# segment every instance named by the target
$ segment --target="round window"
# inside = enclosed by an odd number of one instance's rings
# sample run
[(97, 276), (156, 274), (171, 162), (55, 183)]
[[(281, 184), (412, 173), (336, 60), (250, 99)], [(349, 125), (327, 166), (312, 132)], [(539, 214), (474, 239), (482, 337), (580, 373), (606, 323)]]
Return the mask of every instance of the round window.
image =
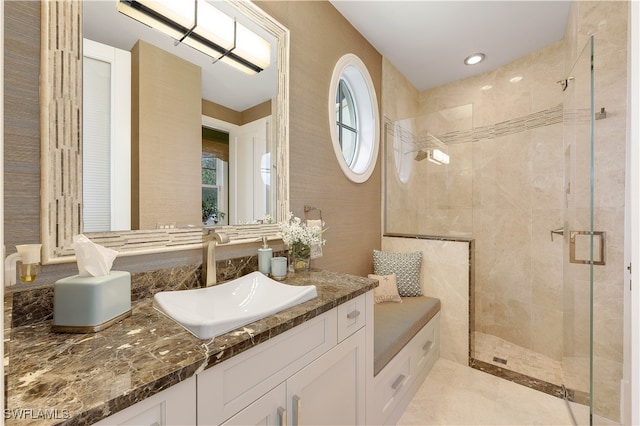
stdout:
[(329, 111), (331, 135), (334, 149), (337, 159), (344, 174), (351, 180), (358, 183), (365, 182), (371, 175), (375, 167), (379, 146), (379, 120), (377, 100), (372, 80), (363, 62), (356, 56), (352, 54), (347, 54), (338, 61), (334, 69), (330, 88), (329, 105)]

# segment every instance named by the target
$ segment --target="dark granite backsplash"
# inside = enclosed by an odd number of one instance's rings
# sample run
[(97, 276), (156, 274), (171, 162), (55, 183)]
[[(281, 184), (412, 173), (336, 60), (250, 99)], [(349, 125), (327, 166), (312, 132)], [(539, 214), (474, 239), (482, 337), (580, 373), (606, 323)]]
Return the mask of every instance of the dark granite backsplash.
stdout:
[[(13, 288), (8, 288), (5, 295), (5, 323), (13, 328), (37, 323), (53, 319), (53, 286), (48, 286), (23, 289), (18, 285)], [(132, 302), (150, 298), (159, 291), (192, 289), (199, 287), (202, 269), (200, 264), (195, 264), (166, 269), (131, 273), (131, 298)], [(257, 256), (249, 256), (233, 259), (216, 261), (217, 277), (217, 283), (228, 281), (258, 270)], [(286, 256), (286, 252), (277, 252), (273, 256)]]

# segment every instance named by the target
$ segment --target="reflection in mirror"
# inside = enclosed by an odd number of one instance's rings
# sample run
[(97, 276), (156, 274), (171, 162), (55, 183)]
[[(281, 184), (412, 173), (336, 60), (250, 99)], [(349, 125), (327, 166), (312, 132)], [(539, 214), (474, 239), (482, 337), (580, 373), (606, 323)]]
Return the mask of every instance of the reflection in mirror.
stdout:
[[(208, 1), (271, 44), (271, 63), (260, 74), (248, 75), (222, 62), (214, 63), (211, 58), (118, 12), (113, 1), (87, 0), (81, 3), (54, 0), (42, 9), (44, 86), (63, 89), (60, 93), (44, 93), (42, 107), (43, 144), (42, 149), (43, 170), (41, 195), (43, 208), (42, 225), (44, 263), (70, 255), (69, 245), (72, 235), (80, 232), (93, 233), (91, 238), (122, 251), (163, 250), (200, 244), (201, 226), (253, 223), (267, 216), (276, 219), (288, 211), (288, 116), (287, 89), (288, 31), (252, 3), (243, 1)], [(239, 239), (276, 232), (273, 226), (234, 227), (230, 232)], [(225, 149), (214, 148), (208, 137), (213, 132), (226, 135)], [(73, 64), (63, 71), (58, 65), (60, 56), (83, 59), (83, 66)], [(78, 41), (84, 39), (84, 55), (78, 55)], [(77, 17), (82, 14), (84, 34), (80, 33)], [(69, 108), (57, 108), (61, 101), (68, 102)], [(84, 68), (83, 80), (74, 71)], [(59, 45), (45, 42), (65, 38)], [(70, 88), (83, 84), (83, 90)], [(63, 8), (65, 13), (50, 13)]]
[[(238, 16), (238, 28), (252, 28), (260, 40), (273, 46), (270, 60), (262, 63), (266, 68), (257, 75), (246, 75), (227, 63), (215, 63), (213, 58), (116, 10), (114, 1), (94, 1), (83, 3), (84, 52), (83, 81), (83, 223), (85, 232), (95, 232), (194, 226), (201, 224), (249, 223), (263, 218), (266, 213), (275, 217), (275, 203), (264, 205), (265, 195), (256, 201), (256, 193), (268, 193), (271, 182), (262, 183), (259, 164), (254, 164), (255, 157), (271, 152), (268, 121), (271, 114), (271, 100), (276, 96), (277, 86), (276, 63), (276, 39), (246, 18)], [(235, 129), (230, 141), (234, 154), (231, 159), (217, 151), (199, 149), (208, 145), (200, 136), (202, 102), (225, 108), (238, 117), (226, 118)], [(221, 169), (218, 184), (201, 180), (214, 176), (209, 169), (201, 169), (198, 177), (198, 165), (215, 166), (216, 160), (223, 161), (237, 179), (225, 179)], [(242, 114), (263, 103), (269, 104), (259, 125), (243, 120)], [(226, 8), (220, 1), (198, 5), (216, 11)], [(213, 108), (214, 119), (224, 118)], [(119, 67), (119, 62), (132, 63), (127, 67)], [(247, 209), (248, 205), (260, 205), (259, 209)], [(135, 161), (131, 170), (129, 157)]]

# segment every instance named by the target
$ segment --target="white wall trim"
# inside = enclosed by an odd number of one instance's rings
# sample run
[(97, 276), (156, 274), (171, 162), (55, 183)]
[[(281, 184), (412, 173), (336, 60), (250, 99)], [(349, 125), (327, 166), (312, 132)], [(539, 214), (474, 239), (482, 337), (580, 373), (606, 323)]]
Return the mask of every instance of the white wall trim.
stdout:
[(628, 174), (628, 183), (627, 201), (630, 206), (627, 210), (630, 215), (629, 225), (631, 238), (630, 248), (628, 244), (625, 250), (630, 251), (626, 257), (632, 265), (630, 277), (633, 285), (631, 291), (626, 280), (625, 299), (625, 306), (628, 310), (625, 316), (625, 330), (629, 330), (625, 337), (626, 354), (629, 358), (625, 361), (624, 371), (628, 375), (623, 382), (623, 391), (625, 387), (624, 381), (629, 382), (630, 386), (629, 392), (623, 393), (622, 424), (640, 424), (640, 218), (640, 147), (638, 141), (640, 141), (640, 15), (640, 3), (634, 0), (630, 5), (628, 58), (629, 62), (628, 68), (629, 72), (627, 120), (629, 124), (627, 128), (628, 158), (627, 164)]

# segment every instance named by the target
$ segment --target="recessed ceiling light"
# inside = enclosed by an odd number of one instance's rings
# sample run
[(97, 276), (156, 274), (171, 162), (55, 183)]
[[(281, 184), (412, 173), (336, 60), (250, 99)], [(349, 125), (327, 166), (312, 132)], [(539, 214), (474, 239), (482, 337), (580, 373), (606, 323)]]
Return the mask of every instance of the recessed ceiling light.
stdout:
[(491, 85), (485, 85), (481, 87), (481, 90), (486, 91), (492, 89), (493, 86)]
[(509, 81), (512, 83), (516, 83), (522, 80), (523, 77), (521, 76), (516, 76), (512, 78)]
[(476, 53), (472, 55), (465, 58), (464, 63), (467, 65), (474, 65), (479, 63), (484, 60), (485, 56), (485, 54), (481, 53)]

